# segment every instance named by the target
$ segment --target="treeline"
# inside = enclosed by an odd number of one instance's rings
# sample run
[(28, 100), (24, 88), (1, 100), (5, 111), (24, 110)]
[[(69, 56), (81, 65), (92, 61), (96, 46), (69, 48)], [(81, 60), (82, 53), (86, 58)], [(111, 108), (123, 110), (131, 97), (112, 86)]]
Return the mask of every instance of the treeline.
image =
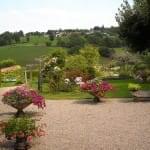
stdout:
[(23, 31), (15, 32), (11, 33), (13, 32), (9, 32), (7, 31), (1, 34), (0, 35), (0, 46), (9, 45), (15, 43), (19, 43), (21, 38), (21, 37), (25, 36), (24, 35)]
[(122, 47), (124, 43), (121, 41), (118, 35), (118, 28), (116, 27), (105, 28), (104, 26), (98, 27), (100, 26), (94, 26), (96, 27), (89, 29), (91, 30), (85, 29), (67, 29), (61, 30), (63, 29), (55, 30), (49, 30), (46, 32), (37, 32), (39, 31), (33, 32), (29, 32), (25, 34), (24, 35), (23, 31), (15, 32), (8, 32), (8, 31), (1, 34), (0, 35), (0, 46), (8, 45), (12, 44), (16, 44), (22, 42), (21, 38), (22, 39), (24, 39), (23, 41), (27, 43), (30, 42), (32, 36), (42, 36), (46, 38), (48, 38), (49, 41), (46, 40), (45, 44), (48, 46), (51, 46), (52, 41), (55, 40), (56, 40), (55, 45), (58, 46), (68, 48), (69, 53), (73, 54), (78, 52), (80, 48), (84, 47), (85, 44), (91, 44), (95, 46), (102, 47), (114, 48), (115, 47)]
[(110, 49), (118, 47), (122, 47), (124, 46), (124, 42), (119, 38), (118, 32), (118, 28), (116, 27), (107, 28), (101, 27), (94, 27), (93, 29), (83, 32), (84, 31), (79, 31), (67, 33), (65, 32), (60, 36), (58, 36), (57, 41), (57, 45), (59, 46), (68, 48), (68, 52), (71, 54), (77, 54), (81, 48), (88, 44), (92, 45), (101, 49), (106, 49), (104, 50), (110, 51), (107, 49)]

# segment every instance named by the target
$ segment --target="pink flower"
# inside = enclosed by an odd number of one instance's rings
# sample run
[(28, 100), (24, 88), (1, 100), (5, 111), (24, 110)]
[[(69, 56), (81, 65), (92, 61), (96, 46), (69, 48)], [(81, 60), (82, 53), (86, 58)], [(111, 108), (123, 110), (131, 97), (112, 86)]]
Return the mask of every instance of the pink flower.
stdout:
[(30, 142), (32, 142), (32, 138), (33, 139), (31, 135), (27, 137), (27, 141)]
[[(18, 87), (12, 90), (8, 91), (5, 93), (4, 93), (2, 101), (7, 104), (10, 105), (13, 103), (13, 104), (16, 103), (16, 105), (20, 105), (26, 103), (28, 100), (28, 103), (32, 102), (35, 105), (39, 107), (37, 108), (42, 108), (42, 109), (46, 106), (45, 102), (44, 97), (43, 97), (36, 92), (35, 90), (29, 89), (29, 88), (25, 86), (20, 86), (22, 87)], [(20, 103), (17, 102), (20, 101)]]
[(99, 96), (97, 95), (104, 96), (106, 92), (111, 91), (113, 89), (112, 86), (112, 85), (105, 81), (100, 82), (98, 83), (89, 81), (87, 82), (86, 82), (80, 85), (80, 88), (84, 91), (86, 91), (92, 94), (92, 95)]

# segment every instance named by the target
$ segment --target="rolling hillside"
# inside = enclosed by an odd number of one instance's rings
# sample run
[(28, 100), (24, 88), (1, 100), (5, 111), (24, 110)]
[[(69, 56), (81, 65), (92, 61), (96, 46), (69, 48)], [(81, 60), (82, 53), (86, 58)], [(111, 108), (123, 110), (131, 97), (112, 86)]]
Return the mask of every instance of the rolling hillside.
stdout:
[(58, 48), (59, 47), (54, 47), (38, 46), (25, 46), (22, 45), (18, 46), (8, 46), (0, 47), (0, 61), (6, 59), (11, 58), (9, 59), (14, 59), (17, 63), (17, 64), (21, 65), (32, 64), (30, 63), (35, 63), (35, 58), (40, 57), (40, 56), (49, 54), (49, 53)]

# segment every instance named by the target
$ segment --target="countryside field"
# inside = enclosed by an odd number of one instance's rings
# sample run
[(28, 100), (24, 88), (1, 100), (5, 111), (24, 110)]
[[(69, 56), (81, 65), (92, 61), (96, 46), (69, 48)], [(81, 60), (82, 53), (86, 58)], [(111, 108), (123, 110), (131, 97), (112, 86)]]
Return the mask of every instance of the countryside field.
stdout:
[(52, 52), (53, 50), (60, 49), (59, 47), (51, 47), (41, 46), (25, 45), (18, 45), (14, 46), (13, 45), (9, 46), (6, 46), (0, 47), (0, 60), (9, 59), (7, 58), (13, 59), (15, 60), (17, 64), (21, 65), (25, 66), (23, 65), (35, 63), (35, 58), (41, 57), (42, 55), (46, 55)]

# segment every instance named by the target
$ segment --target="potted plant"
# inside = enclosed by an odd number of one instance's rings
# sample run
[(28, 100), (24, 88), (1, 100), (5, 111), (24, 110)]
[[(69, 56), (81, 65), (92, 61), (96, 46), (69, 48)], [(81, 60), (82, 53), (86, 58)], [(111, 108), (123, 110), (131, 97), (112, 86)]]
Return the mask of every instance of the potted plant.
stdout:
[(104, 97), (106, 93), (107, 92), (112, 90), (112, 85), (109, 83), (105, 81), (98, 81), (98, 82), (95, 80), (89, 80), (91, 81), (84, 82), (80, 84), (80, 88), (84, 91), (85, 91), (93, 95), (94, 97), (94, 101), (96, 102), (100, 102), (101, 100), (102, 102), (101, 97)]
[(35, 122), (36, 121), (30, 118), (24, 117), (22, 118), (15, 118), (11, 119), (7, 122), (4, 123), (2, 127), (2, 124), (1, 127), (2, 133), (4, 133), (6, 138), (9, 140), (15, 140), (14, 149), (15, 150), (27, 150), (31, 147), (30, 143), (33, 137), (42, 136), (46, 135), (45, 134), (45, 131), (43, 130), (43, 126), (36, 126)]
[(141, 86), (138, 84), (133, 83), (129, 83), (128, 86), (129, 91), (133, 92), (137, 91), (141, 89)]
[(30, 105), (30, 104), (34, 104), (35, 105), (39, 107), (37, 108), (44, 108), (45, 106), (45, 102), (44, 97), (40, 96), (35, 90), (31, 89), (30, 89), (26, 86), (21, 86), (10, 90), (5, 93), (4, 94), (2, 100), (3, 103), (6, 104), (7, 104), (13, 107), (18, 110), (16, 114), (17, 118), (18, 117), (23, 114), (24, 114), (23, 109)]

